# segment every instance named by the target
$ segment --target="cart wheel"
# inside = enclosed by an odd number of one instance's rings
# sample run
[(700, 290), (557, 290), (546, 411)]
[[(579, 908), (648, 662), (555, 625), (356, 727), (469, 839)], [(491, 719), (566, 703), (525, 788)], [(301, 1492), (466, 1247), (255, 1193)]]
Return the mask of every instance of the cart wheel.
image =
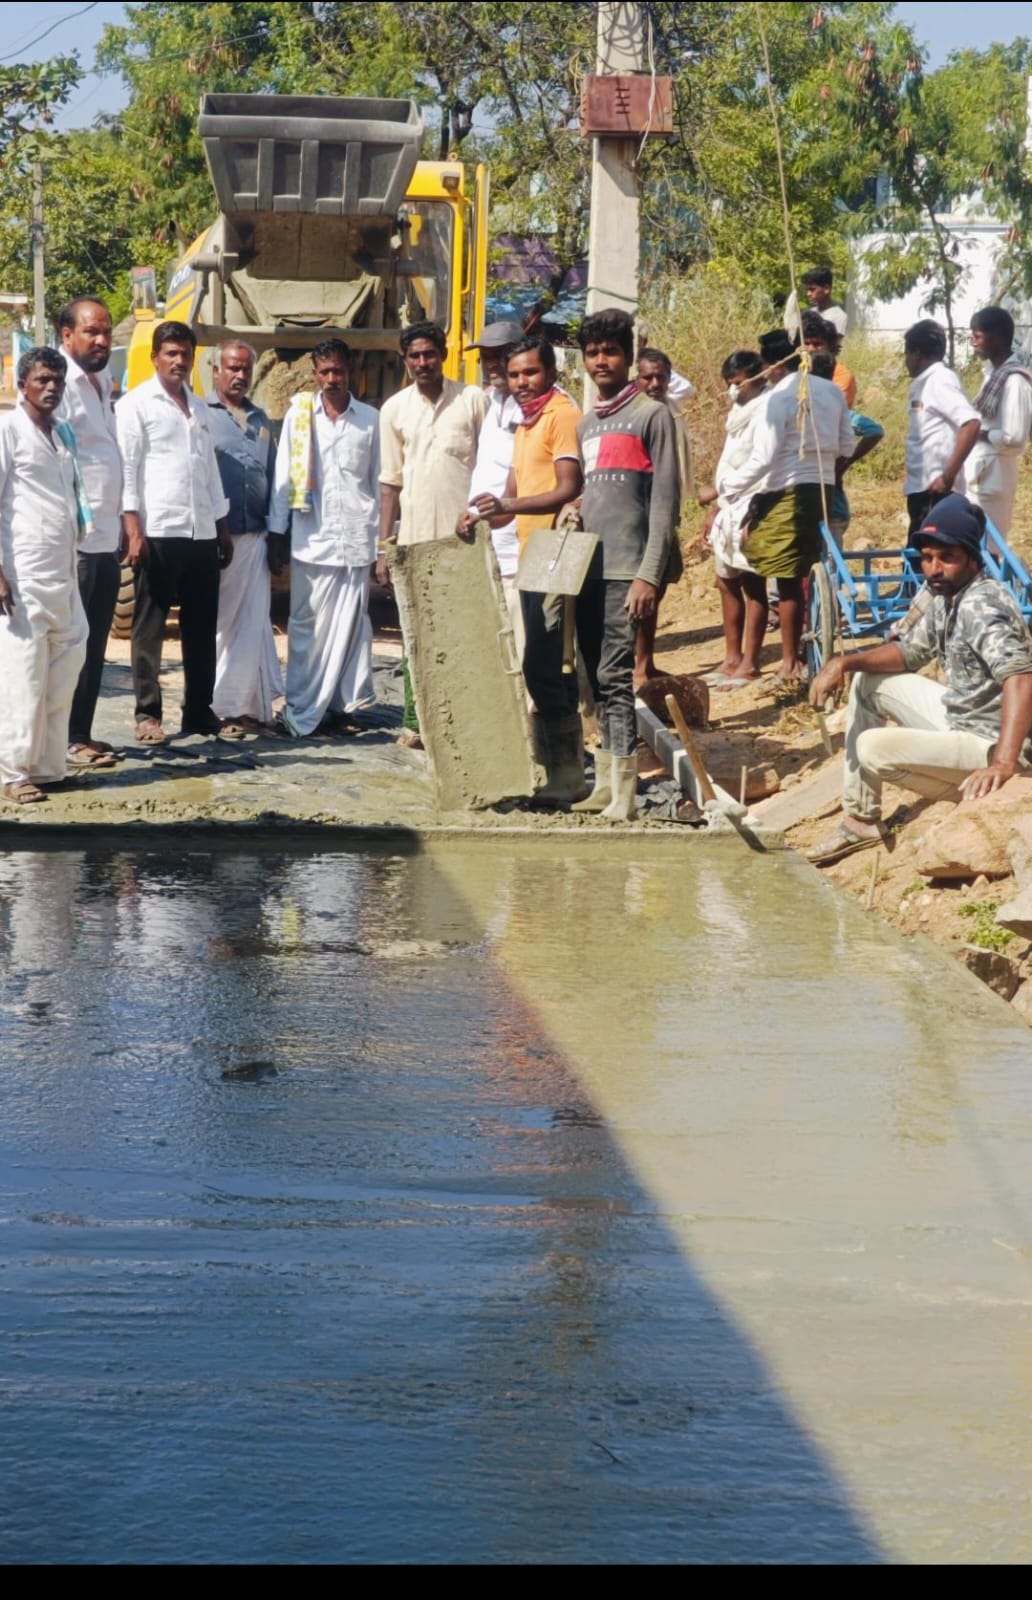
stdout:
[(111, 636), (116, 639), (128, 639), (131, 635), (135, 596), (133, 568), (127, 564), (123, 564), (120, 570), (120, 582), (111, 631)]
[(809, 573), (806, 624), (803, 639), (805, 659), (811, 681), (834, 653), (838, 619), (835, 598), (827, 571), (822, 563), (816, 563)]

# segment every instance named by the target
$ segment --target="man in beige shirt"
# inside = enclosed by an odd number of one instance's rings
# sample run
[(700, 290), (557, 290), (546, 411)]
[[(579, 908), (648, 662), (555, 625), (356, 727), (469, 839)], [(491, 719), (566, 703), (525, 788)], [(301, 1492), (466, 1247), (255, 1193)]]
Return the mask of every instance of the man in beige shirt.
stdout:
[[(432, 322), (421, 322), (402, 331), (400, 343), (411, 384), (385, 402), (380, 412), (381, 469), (380, 550), (376, 575), (379, 584), (390, 585), (385, 547), (394, 541), (406, 545), (454, 536), (457, 521), (467, 509), (480, 432), (490, 404), (483, 391), (446, 378), (442, 368), (447, 346), (444, 331)], [(409, 673), (405, 670), (406, 705), (401, 742), (411, 748), (421, 748)], [(400, 513), (400, 531), (394, 535)]]

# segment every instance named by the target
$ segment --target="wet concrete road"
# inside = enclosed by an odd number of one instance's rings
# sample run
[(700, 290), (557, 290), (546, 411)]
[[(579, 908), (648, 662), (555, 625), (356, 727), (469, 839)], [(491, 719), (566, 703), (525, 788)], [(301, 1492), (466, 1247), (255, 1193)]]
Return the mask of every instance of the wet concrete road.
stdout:
[(410, 855), (211, 851), (16, 853), (0, 858), (0, 1435), (3, 1439), (0, 1548), (6, 1561), (1027, 1560), (1032, 1080), (1028, 1032), (963, 970), (871, 923), (790, 856), (753, 857), (736, 841), (673, 853), (613, 837), (601, 850), (522, 840), (432, 845)]

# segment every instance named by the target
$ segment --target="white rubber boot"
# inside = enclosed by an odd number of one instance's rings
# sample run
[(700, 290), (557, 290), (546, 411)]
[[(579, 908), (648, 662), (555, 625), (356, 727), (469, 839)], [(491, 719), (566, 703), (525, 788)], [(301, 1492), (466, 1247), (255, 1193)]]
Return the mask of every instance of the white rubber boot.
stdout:
[(636, 799), (638, 784), (638, 764), (636, 754), (627, 757), (613, 756), (612, 761), (612, 802), (603, 810), (602, 815), (610, 820), (631, 821), (637, 817)]

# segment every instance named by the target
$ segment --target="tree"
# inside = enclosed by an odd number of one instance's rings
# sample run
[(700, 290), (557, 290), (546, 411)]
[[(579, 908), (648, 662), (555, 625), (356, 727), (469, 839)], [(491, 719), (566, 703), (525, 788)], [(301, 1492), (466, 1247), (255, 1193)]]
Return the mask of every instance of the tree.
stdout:
[(946, 66), (925, 77), (919, 60), (886, 60), (874, 50), (855, 67), (855, 80), (862, 93), (855, 103), (860, 113), (854, 125), (888, 181), (881, 193), (858, 210), (853, 231), (880, 232), (882, 241), (865, 254), (867, 283), (876, 295), (895, 298), (922, 282), (928, 287), (923, 309), (942, 312), (947, 326), (951, 362), (955, 353), (955, 303), (967, 273), (955, 216), (962, 203), (982, 201), (984, 210), (1010, 225), (1001, 267), (1003, 279), (1032, 291), (1032, 267), (1027, 248), (1032, 222), (1032, 175), (1025, 145), (1027, 80), (1032, 60), (1032, 49), (1025, 39), (1006, 46), (992, 45), (984, 53), (967, 50), (952, 55)]
[[(871, 148), (847, 136), (851, 117), (858, 123), (864, 86), (852, 76), (852, 68), (868, 51), (917, 53), (911, 34), (893, 22), (891, 3), (813, 4), (811, 0), (774, 4), (671, 4), (651, 6), (656, 62), (675, 77), (678, 138), (666, 148), (651, 142), (644, 153), (643, 231), (651, 237), (656, 263), (684, 267), (704, 260), (725, 281), (755, 284), (782, 296), (790, 289), (771, 94), (780, 124), (794, 254), (799, 269), (821, 261), (844, 273), (849, 261), (841, 214), (877, 168)], [(764, 40), (771, 58), (769, 87), (765, 71)]]
[(32, 201), (33, 168), (39, 163), (45, 164), (55, 148), (55, 137), (50, 131), (55, 113), (66, 100), (82, 76), (75, 57), (57, 57), (45, 63), (0, 67), (0, 174), (3, 180), (0, 203), (0, 277), (7, 292), (31, 293), (32, 281), (29, 235)]

